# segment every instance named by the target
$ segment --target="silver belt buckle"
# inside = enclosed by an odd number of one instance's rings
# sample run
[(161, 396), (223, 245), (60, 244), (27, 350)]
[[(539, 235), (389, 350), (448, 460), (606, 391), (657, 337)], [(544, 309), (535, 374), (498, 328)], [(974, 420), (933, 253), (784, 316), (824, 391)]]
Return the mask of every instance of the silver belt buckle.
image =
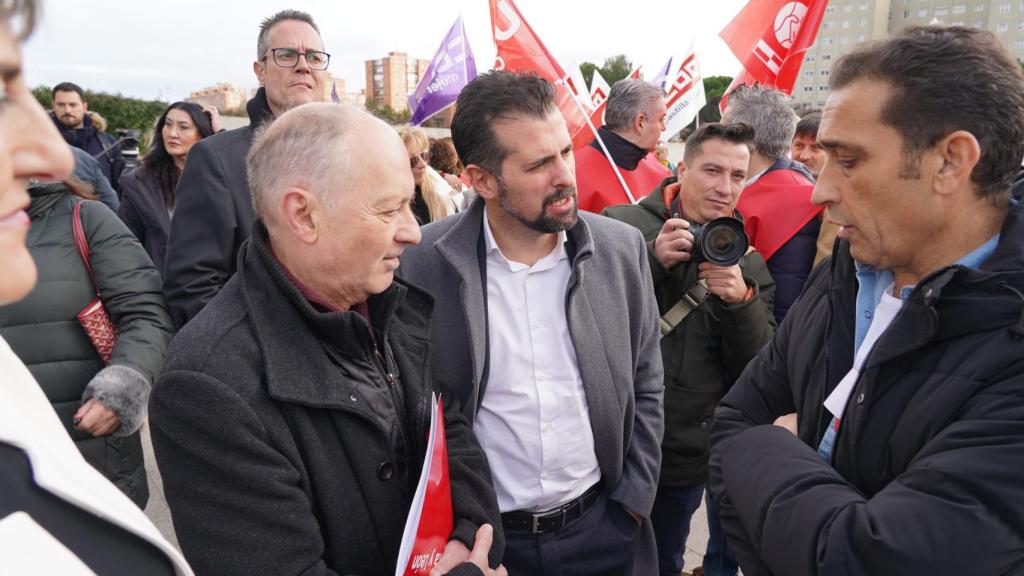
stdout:
[(539, 524), (540, 515), (535, 513), (531, 514), (532, 520), (531, 533), (536, 534), (541, 533), (540, 529)]

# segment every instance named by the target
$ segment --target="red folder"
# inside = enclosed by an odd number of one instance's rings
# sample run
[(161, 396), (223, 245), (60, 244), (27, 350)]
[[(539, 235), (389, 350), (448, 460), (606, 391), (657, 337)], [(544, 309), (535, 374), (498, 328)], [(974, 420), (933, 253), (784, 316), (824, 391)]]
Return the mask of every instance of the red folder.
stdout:
[(441, 558), (454, 525), (450, 490), (442, 400), (433, 395), (432, 400), (432, 417), (426, 456), (417, 488), (406, 523), (396, 569), (396, 576), (426, 576)]

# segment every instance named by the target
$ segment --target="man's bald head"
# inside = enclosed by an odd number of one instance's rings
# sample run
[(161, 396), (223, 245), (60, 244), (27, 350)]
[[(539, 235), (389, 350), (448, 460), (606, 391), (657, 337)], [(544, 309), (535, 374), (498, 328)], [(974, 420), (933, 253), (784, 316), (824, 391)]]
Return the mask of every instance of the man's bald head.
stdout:
[(374, 164), (369, 158), (378, 151), (396, 150), (403, 166), (406, 161), (401, 141), (387, 125), (369, 114), (353, 107), (330, 103), (309, 103), (290, 110), (259, 131), (247, 157), (247, 171), (254, 209), (258, 217), (270, 227), (275, 220), (277, 203), (288, 188), (300, 188), (313, 193), (326, 208), (333, 209), (344, 191), (373, 172)]

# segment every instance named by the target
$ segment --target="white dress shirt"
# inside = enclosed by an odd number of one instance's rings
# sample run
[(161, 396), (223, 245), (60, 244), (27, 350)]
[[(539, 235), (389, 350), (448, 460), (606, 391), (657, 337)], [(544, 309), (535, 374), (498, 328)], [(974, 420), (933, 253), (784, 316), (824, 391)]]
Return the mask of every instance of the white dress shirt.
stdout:
[(531, 266), (508, 260), (497, 246), (484, 209), (484, 226), (486, 255), (489, 356), (489, 378), (474, 429), (489, 462), (501, 512), (518, 510), (545, 511), (573, 500), (599, 481), (601, 476), (597, 460), (586, 398), (566, 315), (566, 296), (571, 270), (565, 247), (566, 233), (562, 232), (554, 250)]
[(837, 419), (841, 419), (847, 404), (862, 371), (867, 358), (877, 342), (896, 317), (904, 305), (902, 300), (892, 295), (894, 284), (890, 284), (885, 290), (874, 312), (872, 321), (864, 339), (856, 353), (852, 367), (825, 401), (824, 405)]

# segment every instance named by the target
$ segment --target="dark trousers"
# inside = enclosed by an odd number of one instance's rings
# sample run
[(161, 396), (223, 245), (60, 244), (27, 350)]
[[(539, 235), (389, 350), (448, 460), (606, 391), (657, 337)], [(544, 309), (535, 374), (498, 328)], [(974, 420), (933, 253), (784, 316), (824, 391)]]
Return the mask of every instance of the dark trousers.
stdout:
[[(691, 487), (659, 487), (657, 493), (652, 515), (658, 554), (660, 576), (677, 576), (683, 571), (685, 546), (689, 533), (692, 517), (698, 508), (705, 491), (703, 484)], [(713, 502), (709, 496), (706, 500), (708, 520), (709, 539), (702, 566), (703, 573), (707, 576), (736, 576), (739, 567), (727, 542)]]
[(658, 487), (656, 498), (651, 516), (656, 540), (660, 576), (679, 576), (684, 567), (684, 557), (685, 545), (688, 538), (692, 516), (699, 507), (705, 490), (703, 484), (692, 487)]
[(618, 503), (610, 501), (603, 492), (594, 505), (579, 518), (569, 523), (560, 530), (536, 535), (523, 531), (505, 530), (506, 546), (503, 562), (510, 576), (647, 576), (654, 573), (655, 549), (649, 520), (639, 524)]
[(725, 532), (721, 524), (717, 508), (711, 496), (706, 494), (706, 507), (708, 519), (709, 540), (703, 562), (703, 573), (707, 576), (736, 576), (739, 569), (738, 562), (727, 542)]

